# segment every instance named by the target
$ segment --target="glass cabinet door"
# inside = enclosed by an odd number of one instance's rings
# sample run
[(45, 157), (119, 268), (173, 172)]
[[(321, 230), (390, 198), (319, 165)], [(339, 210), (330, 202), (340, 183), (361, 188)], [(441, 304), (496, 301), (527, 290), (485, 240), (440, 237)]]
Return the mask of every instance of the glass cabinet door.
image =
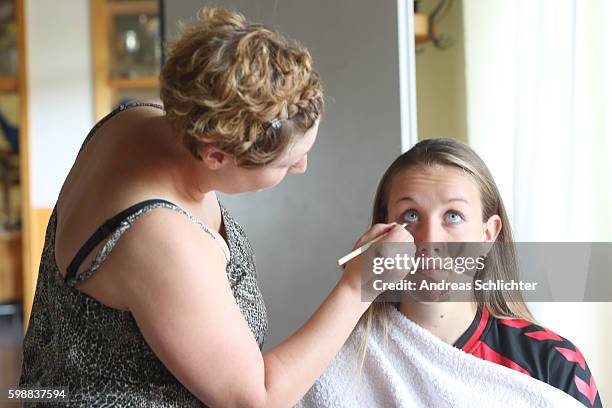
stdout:
[(125, 1), (114, 1), (109, 4), (110, 18), (109, 17), (111, 74), (111, 78), (126, 78), (155, 77), (159, 75), (161, 60), (160, 26), (157, 2), (131, 2)]
[(119, 104), (132, 100), (150, 100), (159, 98), (159, 76), (161, 64), (161, 39), (159, 9), (159, 0), (92, 0), (92, 31), (94, 66), (94, 82), (96, 119), (99, 119)]

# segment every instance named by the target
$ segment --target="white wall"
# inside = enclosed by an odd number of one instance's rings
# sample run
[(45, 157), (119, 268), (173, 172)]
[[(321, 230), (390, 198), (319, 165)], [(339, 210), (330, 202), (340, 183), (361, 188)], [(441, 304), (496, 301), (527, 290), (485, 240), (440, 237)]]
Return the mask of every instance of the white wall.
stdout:
[(73, 163), (79, 147), (92, 125), (93, 109), (89, 0), (25, 0), (26, 45), (28, 97), (28, 122), (30, 151), (31, 203), (33, 207), (53, 207), (64, 179)]
[(465, 70), (467, 93), (467, 124), (470, 143), (476, 149), (490, 169), (497, 183), (509, 213), (512, 218), (514, 196), (513, 183), (514, 159), (513, 155), (514, 125), (514, 90), (516, 85), (514, 81), (516, 66), (507, 63), (508, 59), (516, 54), (518, 45), (513, 24), (518, 17), (511, 1), (464, 0), (463, 5), (465, 53)]
[[(452, 46), (442, 50), (438, 49), (430, 42), (418, 46), (415, 60), (416, 70), (418, 126), (419, 140), (434, 137), (450, 137), (468, 142), (466, 111), (466, 100), (463, 15), (462, 16), (463, 0), (454, 0), (448, 13), (440, 22), (435, 25), (435, 32), (440, 35), (444, 35), (452, 38)], [(419, 13), (429, 13), (439, 4), (438, 0), (423, 0), (420, 4)]]

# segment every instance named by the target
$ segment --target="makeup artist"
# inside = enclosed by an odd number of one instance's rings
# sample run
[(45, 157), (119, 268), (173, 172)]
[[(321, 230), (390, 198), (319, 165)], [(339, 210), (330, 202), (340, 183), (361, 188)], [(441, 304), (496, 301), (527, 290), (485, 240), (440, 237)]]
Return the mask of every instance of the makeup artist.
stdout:
[[(72, 406), (164, 406), (289, 407), (299, 400), (328, 365), (370, 303), (360, 301), (358, 260), (350, 261), (336, 286), (308, 321), (290, 337), (265, 353), (260, 352), (267, 326), (264, 303), (258, 287), (252, 251), (241, 227), (216, 199), (215, 191), (231, 194), (272, 188), (287, 175), (306, 172), (308, 153), (315, 141), (323, 109), (323, 93), (307, 49), (265, 26), (250, 23), (240, 14), (221, 9), (204, 9), (171, 47), (161, 75), (161, 98), (165, 106), (138, 102), (118, 107), (98, 123), (88, 135), (66, 179), (49, 222), (32, 313), (25, 341), (21, 387), (68, 386)], [(384, 241), (406, 242), (412, 238), (402, 227), (378, 223), (362, 236), (357, 246), (388, 231)]]

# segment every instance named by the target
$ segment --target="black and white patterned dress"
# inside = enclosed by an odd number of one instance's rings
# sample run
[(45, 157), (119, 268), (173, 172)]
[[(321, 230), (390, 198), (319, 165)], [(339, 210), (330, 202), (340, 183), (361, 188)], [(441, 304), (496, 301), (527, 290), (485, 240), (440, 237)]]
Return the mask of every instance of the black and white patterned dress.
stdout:
[[(204, 405), (178, 382), (148, 346), (131, 313), (111, 308), (76, 289), (75, 285), (93, 275), (121, 237), (139, 217), (160, 207), (178, 211), (196, 223), (204, 233), (213, 235), (215, 239), (221, 239), (218, 233), (211, 231), (183, 209), (167, 201), (154, 199), (135, 205), (107, 222), (101, 229), (106, 241), (86, 271), (74, 276), (60, 274), (55, 258), (55, 235), (57, 215), (54, 208), (48, 224), (31, 317), (23, 345), (24, 355), (20, 387), (68, 387), (69, 400), (57, 405), (97, 407), (108, 406), (135, 407), (199, 407)], [(266, 310), (257, 282), (253, 251), (243, 230), (222, 205), (221, 210), (229, 254), (227, 277), (236, 301), (261, 349), (267, 328)], [(85, 144), (100, 125), (115, 114), (130, 107), (145, 105), (139, 102), (120, 106), (94, 127), (86, 139)]]

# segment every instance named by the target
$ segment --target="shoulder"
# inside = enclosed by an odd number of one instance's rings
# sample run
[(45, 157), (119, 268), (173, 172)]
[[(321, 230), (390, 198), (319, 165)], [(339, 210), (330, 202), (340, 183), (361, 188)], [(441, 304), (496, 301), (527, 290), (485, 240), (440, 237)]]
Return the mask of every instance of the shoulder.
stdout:
[(551, 330), (534, 322), (523, 319), (509, 318), (499, 318), (493, 317), (491, 330), (495, 336), (504, 343), (516, 347), (517, 351), (530, 352), (546, 359), (563, 356), (563, 350), (568, 349), (576, 350), (576, 348), (570, 341)]
[(206, 261), (217, 260), (223, 261), (225, 257), (215, 237), (205, 231), (202, 225), (195, 221), (188, 213), (173, 205), (159, 205), (154, 208), (150, 209), (129, 222), (131, 226), (122, 239), (127, 250), (134, 254), (133, 258), (138, 259), (138, 255), (145, 259), (152, 259), (156, 263), (176, 262), (197, 260), (201, 263), (203, 254)]
[(124, 287), (140, 288), (157, 283), (166, 284), (168, 279), (189, 282), (190, 276), (204, 272), (224, 275), (226, 263), (225, 254), (217, 241), (208, 234), (185, 213), (171, 206), (162, 205), (148, 210), (127, 221), (115, 234), (125, 229), (120, 237), (110, 237), (117, 240), (106, 262), (107, 269), (112, 271), (119, 284)]
[(547, 383), (571, 395), (586, 406), (593, 407), (602, 406), (593, 376), (582, 353), (574, 343), (545, 327), (523, 319), (503, 319), (493, 318), (491, 331), (486, 342), (527, 371), (529, 375)]

